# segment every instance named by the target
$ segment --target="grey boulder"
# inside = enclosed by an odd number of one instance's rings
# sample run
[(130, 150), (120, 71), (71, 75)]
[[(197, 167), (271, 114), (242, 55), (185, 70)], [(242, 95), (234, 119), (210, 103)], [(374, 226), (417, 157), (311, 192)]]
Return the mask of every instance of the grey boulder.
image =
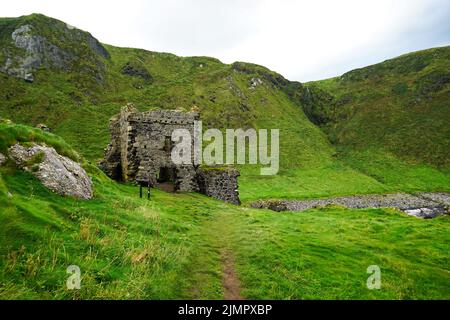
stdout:
[(17, 143), (9, 149), (10, 157), (23, 169), (31, 173), (40, 180), (42, 184), (54, 192), (66, 196), (70, 196), (81, 199), (91, 199), (93, 196), (92, 182), (83, 168), (76, 162), (66, 157), (59, 155), (54, 148), (40, 145), (34, 145), (30, 147), (25, 147)]

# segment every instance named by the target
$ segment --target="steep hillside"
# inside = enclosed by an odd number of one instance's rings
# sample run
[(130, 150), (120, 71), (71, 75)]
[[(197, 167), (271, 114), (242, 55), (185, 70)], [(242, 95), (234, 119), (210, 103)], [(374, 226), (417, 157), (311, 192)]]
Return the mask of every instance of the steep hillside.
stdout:
[[(218, 128), (233, 128), (246, 127), (282, 129), (283, 166), (309, 165), (330, 160), (332, 149), (323, 133), (313, 125), (282, 90), (290, 83), (281, 76), (262, 67), (241, 63), (226, 65), (214, 58), (202, 57), (181, 58), (171, 54), (151, 52), (137, 49), (118, 48), (99, 44), (88, 34), (68, 26), (61, 22), (41, 15), (32, 15), (15, 19), (2, 20), (0, 33), (2, 48), (0, 64), (5, 72), (17, 77), (17, 79), (5, 74), (0, 75), (1, 97), (0, 114), (17, 122), (32, 124), (44, 122), (60, 134), (92, 160), (100, 159), (108, 138), (107, 131), (108, 121), (125, 103), (132, 102), (141, 110), (152, 108), (190, 108), (195, 105), (199, 107), (206, 126)], [(35, 57), (41, 63), (21, 72), (9, 66), (9, 61), (22, 61), (22, 55)], [(19, 48), (13, 34), (19, 34), (25, 25), (27, 29), (28, 45), (23, 45), (27, 49)], [(35, 41), (36, 37), (47, 46), (42, 50), (27, 50)], [(33, 83), (24, 82), (20, 75), (27, 72), (33, 75)], [(59, 56), (77, 57), (68, 62)], [(93, 50), (92, 42), (97, 44)]]
[[(110, 117), (116, 114), (123, 105), (130, 102), (142, 111), (154, 108), (183, 108), (189, 111), (194, 105), (200, 109), (205, 128), (280, 128), (280, 172), (278, 176), (260, 177), (258, 169), (247, 166), (241, 168), (240, 188), (243, 201), (261, 198), (296, 198), (398, 191), (444, 191), (450, 189), (450, 176), (423, 162), (411, 164), (398, 159), (397, 154), (388, 154), (385, 150), (374, 149), (365, 155), (346, 152), (344, 157), (341, 147), (349, 144), (333, 137), (338, 134), (327, 128), (344, 126), (347, 122), (336, 120), (332, 126), (329, 114), (334, 114), (334, 101), (339, 98), (319, 88), (337, 80), (305, 86), (297, 82), (289, 81), (282, 76), (261, 66), (240, 62), (228, 65), (210, 57), (179, 57), (172, 54), (117, 47), (101, 44), (88, 33), (67, 25), (63, 22), (38, 14), (28, 16), (0, 19), (0, 117), (11, 118), (14, 122), (32, 125), (44, 123), (67, 141), (87, 159), (96, 164), (103, 156), (103, 149), (109, 144), (108, 124)], [(439, 124), (437, 128), (431, 128), (428, 133), (435, 138), (435, 152), (429, 158), (443, 159), (446, 145), (445, 136), (448, 130)], [(396, 149), (395, 145), (403, 136), (411, 145), (416, 141), (402, 131), (397, 134), (398, 139), (392, 142), (391, 149), (400, 154), (403, 147)], [(364, 118), (354, 120), (355, 126), (364, 126)], [(321, 124), (335, 145), (331, 144), (326, 134), (318, 127), (317, 123)], [(366, 133), (369, 140), (377, 135)], [(349, 82), (349, 88), (360, 82)], [(371, 160), (370, 170), (364, 167)], [(352, 146), (345, 151), (354, 151)], [(384, 164), (389, 158), (389, 166)], [(362, 139), (359, 146), (365, 145)]]
[(447, 170), (450, 166), (450, 46), (408, 54), (382, 63), (348, 72), (340, 77), (307, 84), (307, 93), (304, 97), (305, 110), (311, 120), (322, 127), (327, 133), (333, 144), (341, 147), (345, 153), (373, 149), (383, 152), (389, 152), (404, 161), (429, 163)]

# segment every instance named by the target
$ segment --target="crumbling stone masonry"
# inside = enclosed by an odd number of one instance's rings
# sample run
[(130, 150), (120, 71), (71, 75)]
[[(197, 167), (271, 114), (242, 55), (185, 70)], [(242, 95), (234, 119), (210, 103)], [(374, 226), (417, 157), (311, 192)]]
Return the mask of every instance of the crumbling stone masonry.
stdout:
[(239, 172), (235, 168), (219, 167), (207, 167), (205, 168), (199, 168), (197, 172), (197, 179), (199, 187), (199, 192), (208, 196), (228, 202), (239, 205), (240, 202), (237, 191), (238, 190), (237, 177), (239, 176)]
[[(100, 165), (106, 174), (115, 180), (132, 181), (145, 185), (149, 184), (153, 187), (161, 187), (165, 189), (169, 185), (173, 191), (192, 192), (200, 192), (206, 195), (235, 204), (240, 204), (237, 188), (237, 178), (239, 174), (237, 170), (230, 168), (200, 168), (194, 165), (175, 165), (171, 159), (171, 152), (173, 145), (171, 138), (174, 129), (188, 129), (192, 137), (194, 133), (194, 122), (199, 120), (199, 112), (186, 112), (170, 110), (158, 110), (139, 113), (132, 105), (128, 105), (121, 110), (120, 114), (110, 120), (111, 141), (105, 151), (105, 158)], [(190, 148), (194, 150), (194, 139)]]

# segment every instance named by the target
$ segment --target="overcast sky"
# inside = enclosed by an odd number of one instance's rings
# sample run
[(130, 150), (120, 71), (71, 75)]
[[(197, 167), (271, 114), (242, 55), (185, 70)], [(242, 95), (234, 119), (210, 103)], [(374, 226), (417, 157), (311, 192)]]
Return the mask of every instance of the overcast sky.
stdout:
[(64, 21), (79, 28), (90, 32), (102, 42), (114, 45), (141, 48), (156, 51), (170, 52), (183, 56), (202, 55), (215, 57), (226, 63), (245, 61), (263, 65), (282, 74), (290, 80), (307, 81), (333, 77), (355, 68), (373, 64), (412, 51), (450, 44), (450, 0), (444, 0), (225, 0), (80, 0), (72, 1), (50, 0), (15, 0), (1, 2), (0, 16), (12, 17), (33, 13), (41, 13)]

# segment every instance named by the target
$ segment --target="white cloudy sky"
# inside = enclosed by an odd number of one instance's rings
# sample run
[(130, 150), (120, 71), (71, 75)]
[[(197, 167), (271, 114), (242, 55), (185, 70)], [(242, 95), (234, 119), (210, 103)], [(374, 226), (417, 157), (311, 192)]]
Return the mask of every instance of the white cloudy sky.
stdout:
[(355, 68), (375, 63), (411, 51), (450, 44), (450, 0), (230, 0), (80, 0), (72, 1), (50, 0), (15, 0), (2, 2), (0, 6), (0, 16), (18, 16), (35, 12), (55, 17), (79, 28), (89, 31), (102, 42), (120, 46), (136, 47), (156, 51), (171, 52), (182, 56), (203, 55), (216, 57), (226, 63), (241, 61), (257, 63), (279, 72), (291, 80), (307, 81), (336, 76)]

